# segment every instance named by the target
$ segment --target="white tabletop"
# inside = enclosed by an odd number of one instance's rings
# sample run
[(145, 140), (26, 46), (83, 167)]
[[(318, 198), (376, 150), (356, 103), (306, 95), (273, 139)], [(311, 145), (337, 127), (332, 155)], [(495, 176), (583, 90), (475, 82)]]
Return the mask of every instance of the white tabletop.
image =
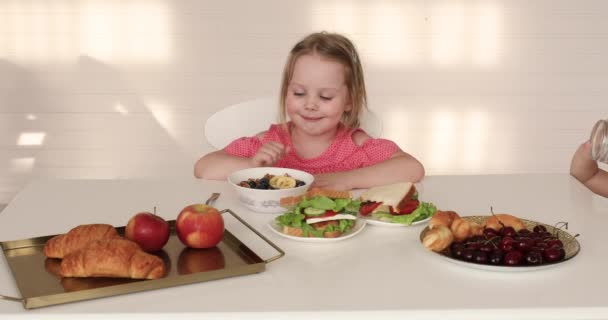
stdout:
[[(194, 180), (47, 180), (33, 182), (21, 191), (0, 215), (0, 241), (15, 240), (65, 232), (76, 225), (88, 223), (108, 223), (118, 226), (125, 225), (132, 214), (158, 207), (158, 215), (173, 220), (185, 205), (204, 201), (212, 192), (222, 192), (215, 206), (221, 209), (231, 208), (285, 251), (287, 256), (269, 264), (263, 273), (30, 310), (25, 310), (19, 303), (0, 300), (0, 317), (17, 313), (37, 318), (42, 315), (95, 313), (129, 313), (133, 312), (191, 314), (206, 312), (218, 315), (260, 316), (264, 319), (283, 316), (288, 312), (296, 318), (314, 312), (317, 316), (386, 315), (392, 314), (429, 319), (552, 318), (608, 318), (608, 301), (606, 297), (608, 261), (605, 230), (608, 225), (608, 200), (595, 196), (566, 174), (527, 175), (461, 176), (434, 176), (426, 178), (420, 188), (420, 200), (435, 203), (439, 208), (455, 210), (462, 215), (487, 215), (492, 205), (494, 212), (508, 212), (527, 219), (551, 224), (560, 221), (569, 221), (569, 233), (580, 233), (581, 252), (573, 259), (552, 268), (531, 272), (506, 273), (472, 269), (448, 262), (425, 250), (419, 243), (419, 234), (424, 226), (389, 228), (368, 225), (360, 234), (350, 239), (333, 243), (306, 243), (284, 238), (270, 231), (266, 225), (277, 215), (251, 212), (239, 204), (233, 192), (225, 182)], [(236, 221), (227, 221), (227, 228), (264, 258), (274, 255), (273, 249), (258, 240)], [(0, 259), (0, 295), (20, 296), (11, 273), (4, 259)]]

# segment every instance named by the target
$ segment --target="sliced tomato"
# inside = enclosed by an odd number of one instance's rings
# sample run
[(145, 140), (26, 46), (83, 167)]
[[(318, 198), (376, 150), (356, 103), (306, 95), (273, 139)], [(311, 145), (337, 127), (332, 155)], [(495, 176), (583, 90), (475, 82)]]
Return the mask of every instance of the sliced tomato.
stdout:
[(334, 216), (338, 214), (338, 213), (332, 210), (327, 210), (324, 214), (318, 215), (305, 215), (306, 220), (307, 219), (316, 218), (322, 218)]
[(359, 214), (363, 215), (361, 216), (366, 216), (368, 215), (379, 206), (383, 203), (381, 202), (373, 202), (369, 201), (371, 202), (366, 202), (361, 205), (360, 207)]
[(405, 205), (399, 212), (395, 212), (391, 206), (391, 214), (396, 215), (403, 215), (412, 213), (419, 205), (419, 200), (412, 199), (408, 201), (407, 201)]

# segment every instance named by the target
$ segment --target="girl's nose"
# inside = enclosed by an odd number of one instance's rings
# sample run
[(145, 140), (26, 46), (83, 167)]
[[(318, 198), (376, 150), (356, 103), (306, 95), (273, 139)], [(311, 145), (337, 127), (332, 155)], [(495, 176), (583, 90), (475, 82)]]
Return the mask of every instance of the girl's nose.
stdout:
[(318, 108), (318, 100), (313, 97), (311, 97), (307, 99), (305, 107), (306, 110), (317, 110)]

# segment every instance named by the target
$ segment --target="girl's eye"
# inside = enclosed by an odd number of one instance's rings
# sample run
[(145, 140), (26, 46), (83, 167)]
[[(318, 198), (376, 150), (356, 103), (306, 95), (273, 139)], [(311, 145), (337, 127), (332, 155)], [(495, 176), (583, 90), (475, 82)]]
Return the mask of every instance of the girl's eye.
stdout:
[(302, 96), (305, 94), (302, 92), (293, 92), (293, 95), (296, 96)]
[(321, 99), (327, 101), (333, 100), (331, 99), (334, 97), (330, 97), (320, 96)]

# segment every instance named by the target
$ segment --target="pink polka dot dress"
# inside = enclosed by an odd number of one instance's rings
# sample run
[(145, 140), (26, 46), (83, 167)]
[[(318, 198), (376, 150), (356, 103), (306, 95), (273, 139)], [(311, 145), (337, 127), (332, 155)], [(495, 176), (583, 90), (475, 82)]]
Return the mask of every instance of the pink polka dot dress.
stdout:
[(225, 153), (242, 157), (251, 157), (255, 155), (261, 146), (270, 141), (279, 142), (287, 147), (287, 154), (275, 164), (276, 167), (291, 168), (308, 172), (312, 174), (347, 171), (372, 165), (382, 162), (390, 158), (396, 152), (400, 150), (394, 142), (386, 139), (378, 139), (370, 138), (361, 145), (356, 145), (352, 139), (353, 133), (364, 130), (357, 128), (344, 128), (339, 131), (330, 147), (318, 157), (306, 159), (300, 157), (293, 148), (291, 138), (288, 131), (281, 125), (273, 124), (263, 137), (244, 137), (237, 139), (224, 148)]

